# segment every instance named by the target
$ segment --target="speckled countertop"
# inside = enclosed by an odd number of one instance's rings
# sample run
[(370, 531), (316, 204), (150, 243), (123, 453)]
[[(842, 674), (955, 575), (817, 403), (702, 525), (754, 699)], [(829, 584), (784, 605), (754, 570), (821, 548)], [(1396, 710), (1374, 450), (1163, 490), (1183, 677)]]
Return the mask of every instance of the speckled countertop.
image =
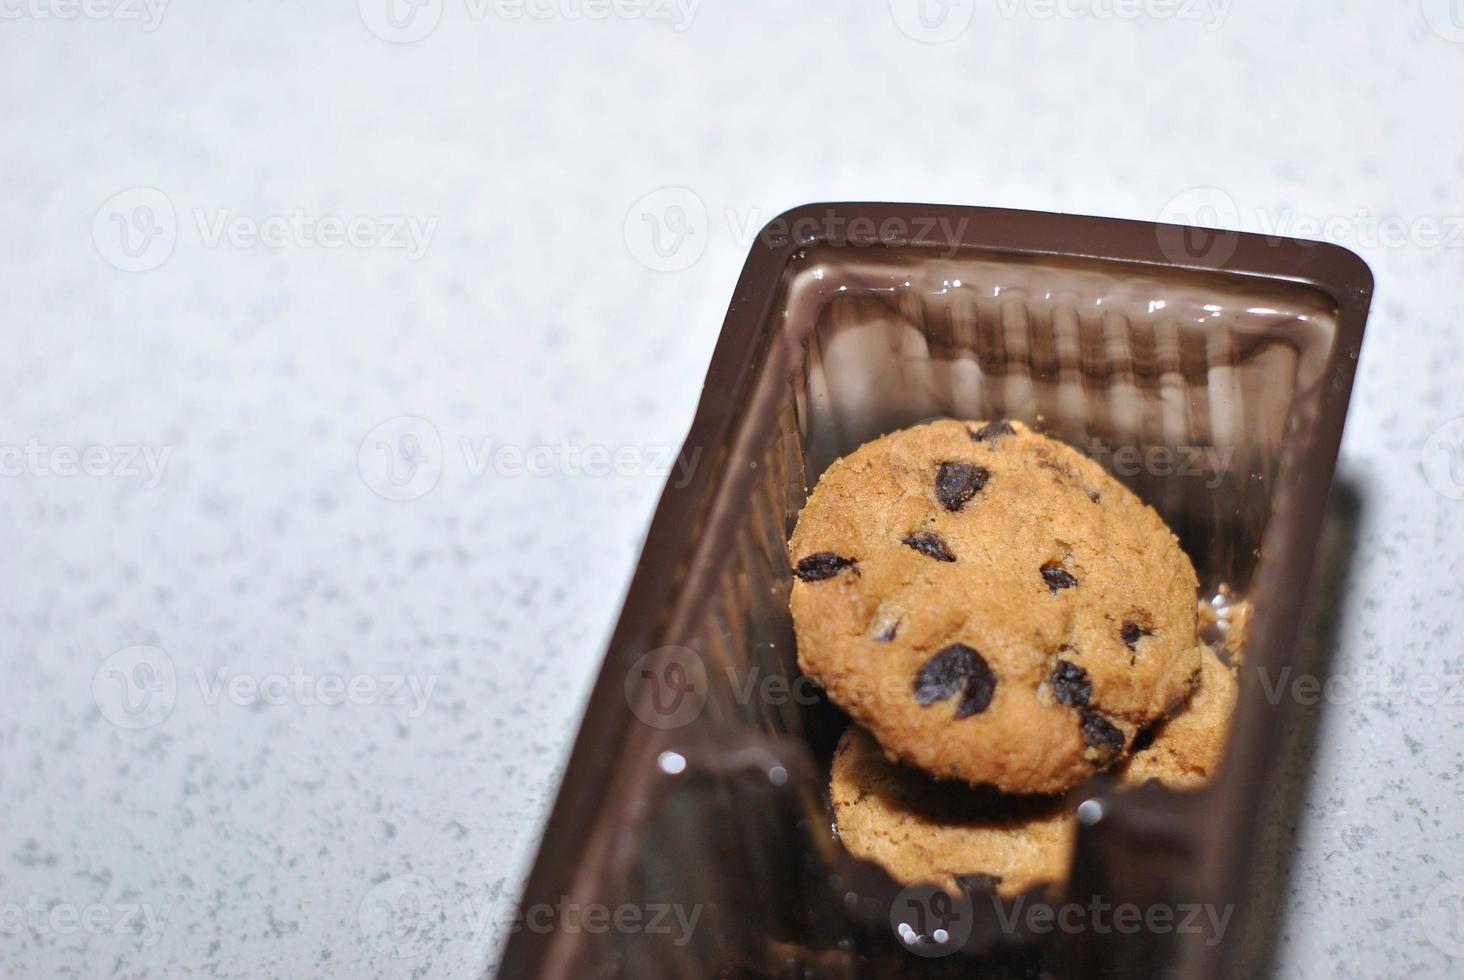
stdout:
[[(662, 480), (664, 450), (683, 437), (736, 274), (754, 229), (787, 206), (820, 199), (931, 200), (1143, 217), (1214, 217), (1247, 229), (1339, 240), (1368, 259), (1380, 283), (1339, 470), (1352, 549), (1328, 594), (1333, 671), (1439, 681), (1444, 694), (1363, 687), (1323, 710), (1277, 957), (1285, 977), (1438, 976), (1464, 970), (1464, 823), (1464, 701), (1460, 622), (1464, 585), (1464, 291), (1463, 15), (1446, 0), (1216, 0), (1179, 4), (959, 0), (920, 19), (914, 3), (623, 3), (602, 19), (576, 0), (519, 5), (480, 0), (217, 4), (155, 0), (19, 0), (0, 6), (0, 76), (5, 82), (0, 190), (0, 975), (33, 977), (478, 977), (492, 964)], [(377, 910), (424, 879), (453, 913), (429, 943), (384, 939)]]

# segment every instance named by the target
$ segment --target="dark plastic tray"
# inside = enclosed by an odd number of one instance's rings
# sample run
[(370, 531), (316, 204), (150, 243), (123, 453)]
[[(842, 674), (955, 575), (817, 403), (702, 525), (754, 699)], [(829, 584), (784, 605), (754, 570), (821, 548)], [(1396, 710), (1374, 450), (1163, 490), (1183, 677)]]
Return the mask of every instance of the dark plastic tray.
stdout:
[[(801, 207), (769, 223), (752, 248), (729, 308), (682, 458), (695, 463), (690, 480), (667, 484), (582, 726), (501, 963), (500, 977), (546, 977), (1237, 976), (1275, 914), (1267, 889), (1278, 855), (1258, 843), (1264, 806), (1287, 807), (1280, 747), (1297, 705), (1266, 700), (1258, 673), (1290, 665), (1369, 304), (1373, 278), (1359, 258), (1337, 246), (1102, 218), (928, 205), (831, 204)], [(1004, 903), (983, 892), (953, 903), (929, 888), (903, 889), (875, 865), (849, 857), (832, 835), (827, 789), (829, 755), (846, 719), (798, 676), (787, 599), (791, 575), (784, 545), (808, 490), (831, 461), (878, 434), (931, 417), (1017, 418), (1096, 455), (1163, 515), (1193, 557), (1205, 596), (1225, 587), (1254, 601), (1241, 699), (1225, 767), (1211, 789), (1186, 795), (1153, 786), (1120, 795), (1103, 776), (1088, 783), (1072, 876), (1062, 903), (1030, 896)], [(1169, 929), (1105, 930), (1091, 912), (1072, 928), (1033, 928), (1032, 905), (1093, 902), (1169, 908), (1177, 918)], [(1191, 905), (1230, 915), (1226, 930), (1176, 928)]]

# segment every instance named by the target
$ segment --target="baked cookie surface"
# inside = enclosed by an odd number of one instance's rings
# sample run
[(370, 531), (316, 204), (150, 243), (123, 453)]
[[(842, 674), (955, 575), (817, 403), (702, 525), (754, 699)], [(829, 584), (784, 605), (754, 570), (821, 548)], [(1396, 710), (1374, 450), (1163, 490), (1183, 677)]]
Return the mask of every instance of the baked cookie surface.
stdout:
[(940, 777), (989, 784), (1011, 793), (1059, 793), (1122, 758), (1136, 733), (1185, 699), (1200, 665), (1196, 645), (1196, 578), (1192, 565), (1158, 515), (1095, 463), (1075, 450), (1013, 422), (973, 423), (945, 420), (901, 430), (866, 444), (827, 469), (806, 504), (788, 548), (795, 575), (791, 598), (800, 668), (876, 738), (886, 753)]
[(1069, 801), (1061, 797), (1006, 797), (988, 788), (939, 781), (888, 760), (870, 734), (851, 724), (840, 740), (833, 762), (831, 792), (840, 839), (853, 855), (880, 863), (900, 883), (933, 882), (953, 891), (984, 882), (1008, 898), (1036, 885), (1066, 880), (1076, 833), (1076, 819)]
[(1239, 686), (1234, 674), (1210, 647), (1201, 647), (1201, 674), (1193, 694), (1187, 703), (1171, 717), (1157, 724), (1152, 733), (1152, 742), (1127, 758), (1116, 771), (1121, 784), (1134, 787), (1155, 779), (1171, 789), (1188, 790), (1203, 788), (1213, 780), (1223, 759)]

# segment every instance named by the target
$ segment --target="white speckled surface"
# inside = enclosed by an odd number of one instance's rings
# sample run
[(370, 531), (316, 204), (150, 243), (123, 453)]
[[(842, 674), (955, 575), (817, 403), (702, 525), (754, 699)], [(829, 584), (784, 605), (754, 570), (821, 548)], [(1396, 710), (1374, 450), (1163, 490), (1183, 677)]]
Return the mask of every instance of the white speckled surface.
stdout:
[[(0, 686), (0, 974), (8, 976), (473, 977), (489, 969), (538, 832), (662, 480), (654, 471), (595, 477), (570, 464), (547, 477), (480, 469), (462, 443), (654, 449), (681, 439), (751, 230), (789, 205), (820, 199), (920, 199), (1156, 218), (1205, 202), (1249, 230), (1323, 235), (1358, 249), (1380, 281), (1339, 472), (1358, 501), (1357, 551), (1335, 606), (1337, 672), (1391, 667), (1410, 678), (1464, 674), (1459, 621), (1464, 591), (1464, 459), (1453, 482), (1441, 444), (1464, 444), (1450, 421), (1463, 417), (1464, 135), (1464, 10), (1451, 22), (1446, 0), (1197, 3), (1201, 19), (1041, 17), (1041, 0), (955, 3), (935, 45), (902, 34), (888, 6), (704, 0), (690, 17), (575, 19), (566, 0), (546, 19), (506, 19), (469, 0), (427, 0), (437, 28), (414, 43), (390, 43), (374, 2), (202, 4), (94, 6), (68, 20), (66, 0), (18, 0), (0, 7), (0, 74), (6, 92), (0, 155)], [(1365, 697), (1327, 707), (1299, 835), (1277, 970), (1286, 977), (1438, 976), (1464, 970), (1464, 926), (1440, 917), (1464, 890), (1464, 697)], [(249, 217), (412, 217), (432, 232), (424, 256), (393, 248), (307, 247), (298, 229), (274, 245), (209, 241), (222, 210)], [(448, 909), (436, 934), (394, 946), (373, 932), (373, 885), (423, 875)], [(433, 686), (424, 704), (315, 704), (303, 680), (328, 673), (388, 685), (400, 674)], [(378, 441), (400, 447), (402, 434), (441, 439), (442, 473), (374, 470)], [(141, 204), (177, 238), (127, 257), (113, 219)], [(1455, 240), (1372, 241), (1368, 216), (1443, 222)], [(635, 203), (663, 186), (654, 209), (693, 234), (658, 255)], [(216, 670), (257, 679), (286, 675), (267, 702), (216, 690)], [(119, 675), (156, 688), (140, 719), (116, 699)], [(93, 475), (62, 476), (66, 447), (93, 447)], [(155, 481), (129, 447), (167, 457)], [(428, 420), (371, 437), (373, 426), (402, 415)], [(1067, 12), (1112, 8), (1067, 0)]]

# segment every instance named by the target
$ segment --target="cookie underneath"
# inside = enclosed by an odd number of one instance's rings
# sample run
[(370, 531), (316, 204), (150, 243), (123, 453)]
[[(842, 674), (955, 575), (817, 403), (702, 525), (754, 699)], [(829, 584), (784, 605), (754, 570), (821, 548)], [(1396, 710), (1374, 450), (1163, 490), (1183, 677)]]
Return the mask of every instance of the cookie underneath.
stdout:
[(1212, 782), (1223, 760), (1233, 712), (1238, 696), (1238, 680), (1210, 647), (1201, 647), (1201, 676), (1189, 701), (1171, 717), (1159, 723), (1153, 731), (1151, 743), (1134, 753), (1115, 771), (1122, 785), (1133, 787), (1155, 780), (1172, 789), (1185, 790), (1200, 789)]
[(840, 840), (853, 855), (881, 864), (900, 883), (933, 882), (955, 892), (983, 881), (1007, 898), (1037, 886), (1066, 880), (1076, 832), (1076, 817), (1065, 798), (1003, 796), (987, 788), (940, 782), (888, 760), (871, 735), (852, 724), (839, 742), (833, 762), (831, 792)]

